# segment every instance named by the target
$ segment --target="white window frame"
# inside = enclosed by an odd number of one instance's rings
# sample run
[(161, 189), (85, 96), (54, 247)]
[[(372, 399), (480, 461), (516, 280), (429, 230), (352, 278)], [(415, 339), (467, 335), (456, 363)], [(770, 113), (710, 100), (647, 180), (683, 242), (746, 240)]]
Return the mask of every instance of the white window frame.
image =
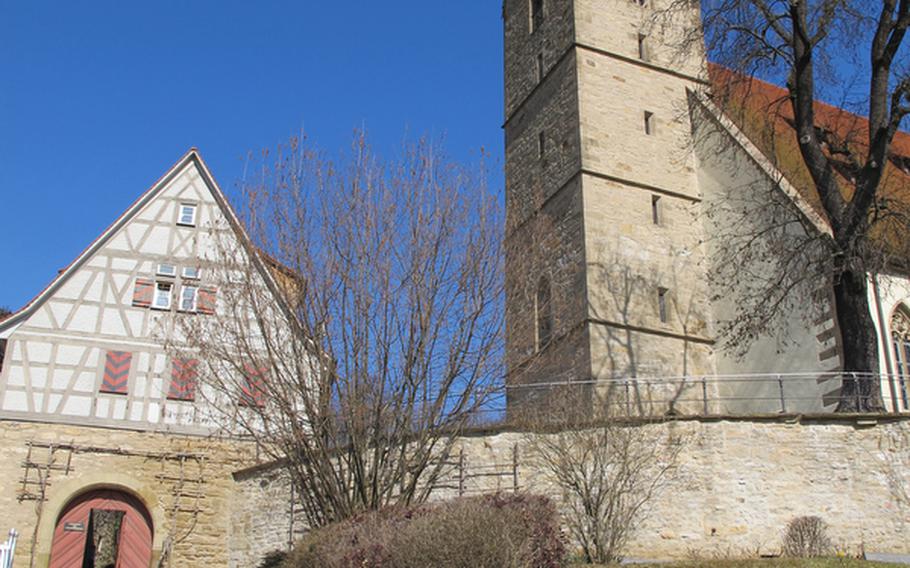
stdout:
[[(192, 227), (196, 226), (198, 211), (198, 205), (194, 203), (180, 203), (178, 211), (178, 215), (177, 224), (183, 226), (188, 226)], [(190, 221), (184, 221), (184, 209), (188, 209), (192, 212)]]
[[(198, 303), (199, 287), (195, 285), (182, 285), (179, 300), (179, 310), (185, 312), (197, 312)], [(186, 292), (192, 289), (192, 304), (190, 307), (186, 307), (184, 303), (186, 299)]]
[(177, 267), (175, 264), (165, 263), (159, 263), (156, 268), (156, 274), (160, 276), (175, 277), (177, 276)]
[(201, 276), (201, 269), (196, 266), (184, 266), (181, 272), (182, 278), (188, 280), (199, 280)]
[[(172, 295), (174, 284), (171, 282), (157, 281), (155, 287), (152, 305), (150, 306), (152, 309), (163, 310), (170, 310), (172, 303)], [(166, 305), (159, 305), (159, 299), (166, 298)], [(166, 294), (164, 291), (166, 288)]]

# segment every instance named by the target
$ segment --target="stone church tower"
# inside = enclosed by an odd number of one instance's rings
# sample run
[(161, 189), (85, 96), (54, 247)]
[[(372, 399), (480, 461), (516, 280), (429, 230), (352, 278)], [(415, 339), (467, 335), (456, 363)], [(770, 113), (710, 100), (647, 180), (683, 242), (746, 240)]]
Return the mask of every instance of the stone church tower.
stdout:
[[(715, 374), (714, 346), (704, 260), (702, 223), (698, 215), (700, 197), (687, 106), (687, 92), (703, 82), (706, 61), (699, 51), (682, 61), (671, 52), (673, 29), (649, 25), (655, 0), (504, 0), (503, 12), (505, 36), (505, 115), (507, 230), (507, 349), (511, 405), (546, 393), (547, 388), (521, 385), (568, 381), (630, 379)], [(699, 26), (698, 13), (690, 21), (677, 17), (673, 26)]]

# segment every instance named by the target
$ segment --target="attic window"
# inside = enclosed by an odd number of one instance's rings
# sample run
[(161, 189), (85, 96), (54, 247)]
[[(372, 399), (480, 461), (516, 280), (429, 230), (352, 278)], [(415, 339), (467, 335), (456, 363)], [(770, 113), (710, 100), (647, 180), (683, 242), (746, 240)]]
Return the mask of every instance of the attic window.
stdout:
[(162, 276), (166, 276), (175, 277), (177, 273), (177, 269), (175, 265), (171, 264), (163, 263), (157, 265), (157, 274)]
[(180, 205), (180, 211), (178, 221), (178, 225), (187, 226), (196, 226), (196, 220), (197, 206), (193, 204), (184, 203)]

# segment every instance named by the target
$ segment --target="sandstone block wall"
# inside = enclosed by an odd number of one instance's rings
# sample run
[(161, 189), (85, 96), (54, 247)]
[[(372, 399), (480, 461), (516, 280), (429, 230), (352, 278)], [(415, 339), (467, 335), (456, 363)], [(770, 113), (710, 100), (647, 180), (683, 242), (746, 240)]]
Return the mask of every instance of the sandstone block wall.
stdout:
[[(672, 483), (650, 504), (643, 524), (633, 535), (626, 554), (635, 558), (670, 559), (690, 556), (779, 554), (784, 525), (796, 515), (819, 515), (829, 524), (829, 534), (837, 547), (846, 552), (910, 553), (910, 502), (902, 501), (889, 475), (896, 471), (903, 475), (904, 491), (910, 490), (910, 418), (885, 418), (870, 422), (847, 417), (788, 419), (770, 417), (732, 420), (683, 420), (645, 426), (661, 433), (682, 433), (687, 441)], [(231, 555), (231, 566), (247, 566), (262, 554), (286, 541), (292, 527), (290, 506), (275, 502), (289, 493), (287, 476), (279, 468), (254, 470), (237, 477), (238, 492), (246, 506), (233, 515), (234, 550)], [(466, 494), (512, 490), (513, 452), (518, 451), (517, 481), (521, 490), (548, 494), (558, 500), (562, 494), (534, 462), (527, 432), (504, 431), (463, 437), (467, 475)], [(471, 468), (488, 473), (499, 470), (500, 476), (470, 477)], [(435, 494), (436, 499), (455, 496), (458, 492), (450, 488)], [(292, 528), (298, 535), (302, 525), (298, 517)]]
[[(227, 566), (229, 545), (232, 538), (231, 508), (234, 495), (232, 472), (252, 462), (246, 444), (171, 434), (4, 420), (0, 424), (0, 532), (15, 528), (21, 534), (15, 557), (16, 566), (29, 566), (34, 545), (35, 567), (46, 567), (56, 517), (71, 498), (90, 487), (127, 488), (146, 504), (153, 520), (157, 553), (170, 549), (169, 566), (192, 567)], [(29, 442), (61, 445), (54, 453), (55, 458), (46, 489), (46, 501), (20, 500)], [(48, 449), (35, 447), (29, 460), (37, 465), (48, 464)], [(25, 489), (37, 493), (40, 487), (30, 483)], [(37, 479), (34, 467), (28, 479)], [(71, 452), (66, 447), (80, 448)]]

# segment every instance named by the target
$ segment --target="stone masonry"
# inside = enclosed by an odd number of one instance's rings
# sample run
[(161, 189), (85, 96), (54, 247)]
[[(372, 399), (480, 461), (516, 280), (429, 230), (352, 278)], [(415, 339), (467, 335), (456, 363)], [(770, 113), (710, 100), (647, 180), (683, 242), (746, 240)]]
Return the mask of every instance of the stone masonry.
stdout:
[[(75, 496), (94, 487), (121, 488), (139, 497), (149, 510), (153, 523), (153, 565), (157, 566), (161, 555), (167, 556), (169, 566), (194, 567), (227, 566), (231, 532), (231, 512), (234, 493), (233, 471), (251, 463), (252, 454), (247, 444), (193, 436), (58, 424), (51, 427), (39, 422), (0, 421), (0, 446), (3, 450), (0, 473), (7, 489), (0, 493), (0, 530), (17, 529), (20, 534), (15, 560), (16, 566), (47, 566), (55, 521), (62, 508)], [(42, 468), (50, 463), (45, 499), (19, 499), (24, 490), (36, 496), (41, 491), (35, 483)], [(52, 461), (48, 460), (50, 444), (56, 445)], [(29, 442), (35, 444), (29, 457)], [(26, 475), (30, 482), (23, 486)]]
[[(632, 536), (626, 555), (636, 558), (671, 559), (693, 556), (748, 556), (780, 554), (782, 529), (795, 516), (818, 515), (829, 525), (829, 535), (837, 549), (845, 553), (910, 553), (910, 502), (904, 501), (899, 491), (910, 492), (910, 419), (887, 416), (864, 418), (819, 415), (815, 417), (765, 417), (707, 420), (681, 420), (643, 426), (663, 432), (681, 434), (687, 440), (671, 484), (652, 500), (645, 513), (645, 522)], [(302, 534), (303, 519), (292, 519), (288, 477), (280, 467), (257, 467), (237, 474), (237, 509), (233, 510), (231, 566), (250, 566), (268, 551), (286, 547), (289, 535)], [(466, 465), (465, 494), (513, 490), (512, 457), (518, 451), (517, 483), (520, 490), (547, 494), (558, 501), (561, 493), (535, 464), (528, 446), (530, 433), (504, 430), (480, 432), (461, 439)], [(457, 494), (450, 483), (434, 497), (447, 498)], [(903, 475), (903, 488), (894, 485), (889, 475), (896, 471)], [(471, 470), (483, 472), (484, 476), (471, 477)], [(499, 471), (504, 475), (490, 476), (491, 471)]]
[[(680, 62), (667, 48), (681, 28), (649, 26), (655, 2), (572, 0), (545, 0), (535, 28), (529, 0), (504, 1), (505, 56), (505, 115), (507, 230), (507, 353), (511, 385), (554, 381), (715, 374), (713, 326), (705, 270), (700, 202), (687, 105), (687, 91), (703, 84), (704, 58), (698, 51)], [(539, 336), (539, 288), (549, 285), (550, 311), (554, 314), (552, 340), (543, 345)], [(537, 389), (511, 389), (511, 409)], [(677, 21), (678, 26), (697, 25), (697, 13), (690, 22)]]

